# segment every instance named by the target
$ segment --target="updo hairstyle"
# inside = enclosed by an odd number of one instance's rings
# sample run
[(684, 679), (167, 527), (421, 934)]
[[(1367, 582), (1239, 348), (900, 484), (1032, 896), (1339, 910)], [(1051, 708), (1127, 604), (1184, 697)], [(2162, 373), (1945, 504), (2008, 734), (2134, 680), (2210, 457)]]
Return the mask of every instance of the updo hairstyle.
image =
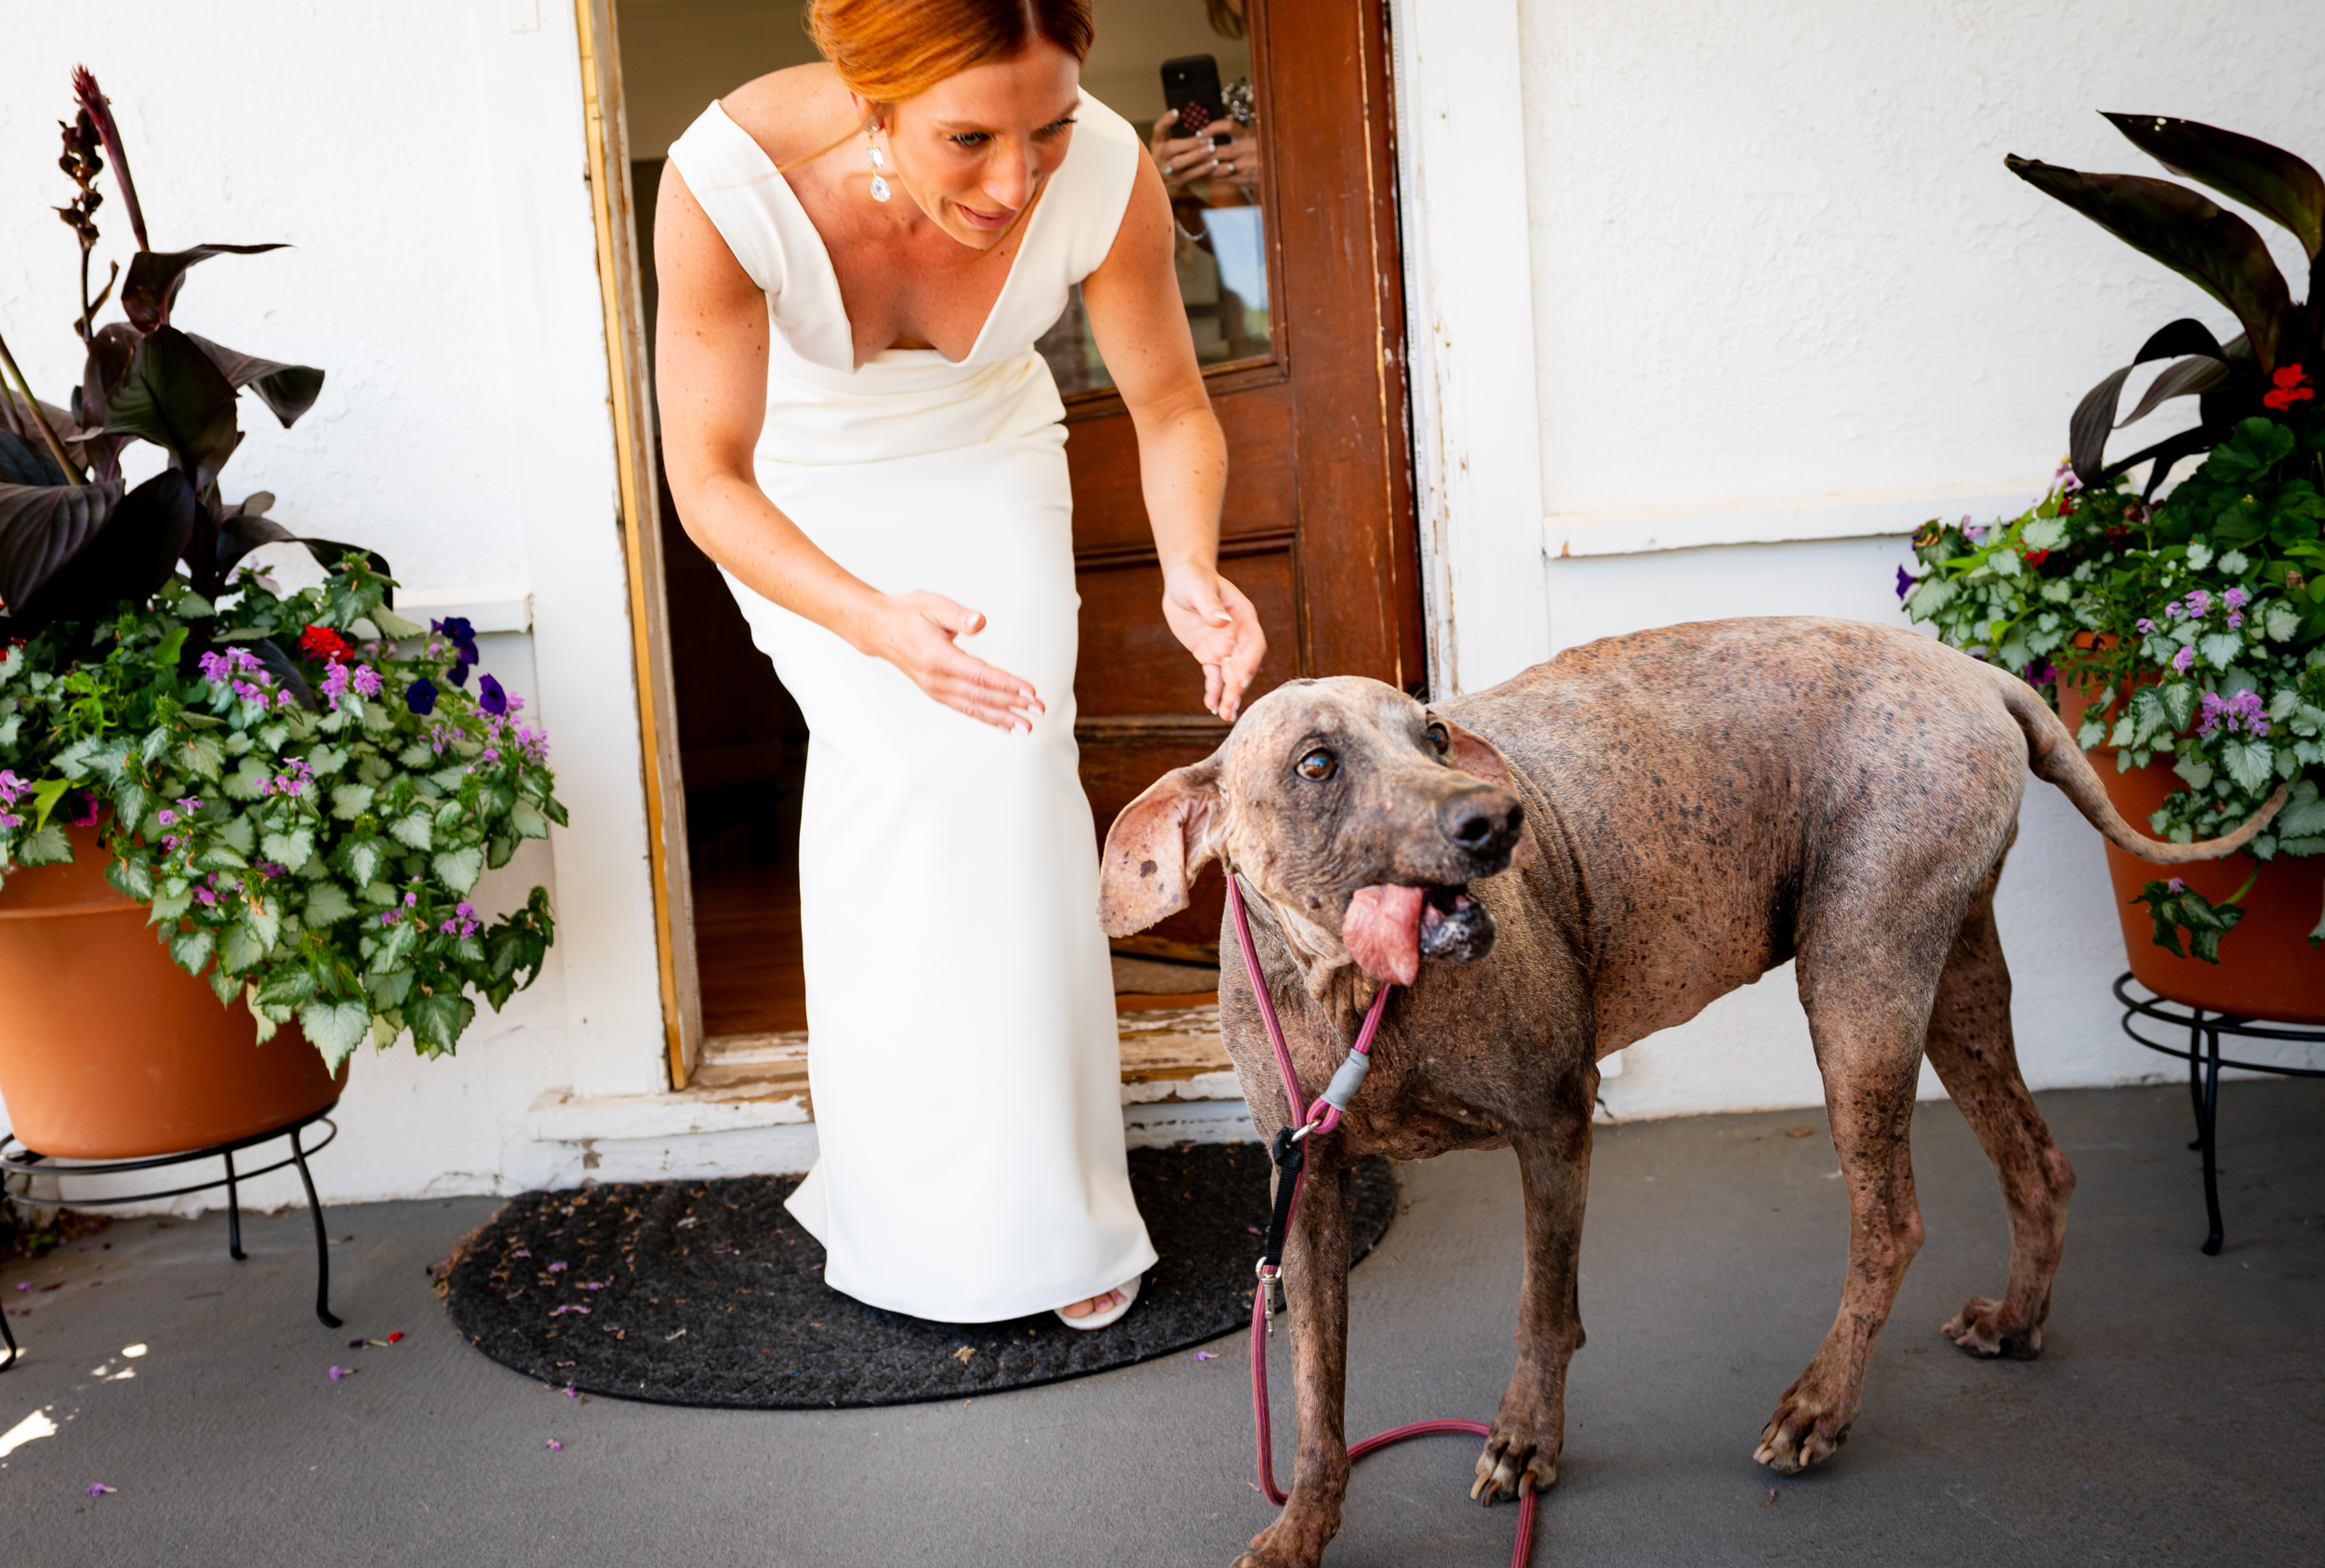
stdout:
[(817, 47), (847, 87), (872, 105), (886, 106), (909, 99), (967, 69), (1019, 55), (1038, 41), (1047, 42), (1085, 61), (1094, 34), (1088, 0), (808, 0), (806, 25)]

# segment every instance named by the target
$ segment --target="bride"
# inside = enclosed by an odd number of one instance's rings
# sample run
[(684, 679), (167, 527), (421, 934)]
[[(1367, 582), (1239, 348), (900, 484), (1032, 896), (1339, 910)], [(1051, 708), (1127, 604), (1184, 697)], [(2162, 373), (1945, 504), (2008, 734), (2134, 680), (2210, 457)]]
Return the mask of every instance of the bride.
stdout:
[(1034, 344), (1079, 283), (1093, 333), (1136, 430), (1143, 488), (1164, 577), (1162, 618), (1201, 668), (1205, 708), (1230, 721), (1266, 650), (1253, 605), (1216, 568), (1226, 446), (1202, 382), (1175, 279), (1170, 201), (1136, 130), (1078, 88), (1092, 33), (1087, 0), (814, 0), (809, 24), (826, 61), (759, 77), (710, 106), (671, 149), (656, 214), (658, 394), (667, 478), (686, 531), (716, 563), (812, 730), (799, 863), (818, 1163), (788, 1203), (827, 1251), (829, 1284), (871, 1305), (943, 1322), (990, 1322), (1053, 1309), (1073, 1328), (1100, 1328), (1127, 1311), (1154, 1254), (1127, 1185), (1110, 965), (1096, 917), (1096, 843), (1073, 743), (1077, 613), (1062, 404)]

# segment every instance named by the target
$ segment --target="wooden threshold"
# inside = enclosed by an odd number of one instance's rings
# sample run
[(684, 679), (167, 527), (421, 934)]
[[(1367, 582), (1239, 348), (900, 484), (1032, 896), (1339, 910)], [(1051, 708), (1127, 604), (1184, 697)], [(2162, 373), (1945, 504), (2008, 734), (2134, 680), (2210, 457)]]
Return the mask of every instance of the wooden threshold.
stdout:
[[(1176, 997), (1137, 999), (1172, 1004), (1123, 1011), (1119, 1015), (1123, 1102), (1233, 1099), (1241, 1096), (1221, 1037), (1216, 1000)], [(804, 1120), (814, 1116), (807, 1075), (807, 1033), (794, 1030), (706, 1037), (689, 1091), (724, 1101), (796, 1101)]]

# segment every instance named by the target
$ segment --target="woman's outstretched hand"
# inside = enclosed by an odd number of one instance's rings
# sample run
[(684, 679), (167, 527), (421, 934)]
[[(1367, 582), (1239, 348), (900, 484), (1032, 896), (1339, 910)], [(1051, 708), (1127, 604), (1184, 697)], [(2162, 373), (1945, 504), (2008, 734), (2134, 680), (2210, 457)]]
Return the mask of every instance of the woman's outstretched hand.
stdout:
[(1031, 718), (1044, 710), (1031, 684), (978, 658), (959, 647), (953, 639), (980, 631), (986, 623), (983, 615), (935, 592), (914, 591), (884, 596), (865, 650), (896, 665), (928, 697), (974, 719), (1005, 730), (1030, 730)]
[(1205, 684), (1204, 708), (1229, 724), (1237, 717), (1241, 701), (1266, 653), (1266, 640), (1253, 605), (1234, 585), (1213, 569), (1189, 565), (1167, 568), (1162, 608), (1169, 629), (1202, 667)]

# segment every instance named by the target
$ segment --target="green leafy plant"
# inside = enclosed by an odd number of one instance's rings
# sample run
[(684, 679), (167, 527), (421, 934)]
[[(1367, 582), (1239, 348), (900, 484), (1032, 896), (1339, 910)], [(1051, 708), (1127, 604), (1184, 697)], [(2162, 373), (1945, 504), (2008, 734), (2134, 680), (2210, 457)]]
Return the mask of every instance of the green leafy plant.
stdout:
[[(259, 1039), (294, 1018), (334, 1068), (367, 1035), (383, 1046), (407, 1031), (424, 1055), (452, 1051), (484, 999), (497, 1009), (538, 976), (554, 930), (545, 891), (498, 921), (480, 915), (472, 898), (484, 872), (565, 820), (540, 734), (522, 719), (524, 703), (487, 673), (468, 689), (479, 655), (472, 627), (458, 618), (422, 626), (394, 614), (387, 563), (359, 547), (294, 535), (265, 516), (274, 498), (260, 492), (226, 504), (219, 473), (241, 443), (238, 392), (247, 388), (288, 428), (321, 394), (323, 372), (229, 351), (169, 325), (187, 269), (208, 257), (280, 247), (207, 245), (168, 254), (150, 249), (107, 100), (82, 70), (62, 162), (79, 192), (60, 213), (81, 241), (84, 379), (64, 406), (38, 401), (1, 342), (0, 366), (13, 381), (0, 407), (0, 871), (71, 859), (70, 825), (100, 831), (114, 886), (149, 905), (159, 938), (179, 964), (253, 1014)], [(110, 156), (140, 246), (126, 270), (89, 295), (99, 175)], [(289, 591), (246, 563), (260, 544), (299, 543), (324, 570), (321, 584)], [(161, 447), (166, 467), (134, 488), (122, 479), (122, 449), (139, 440)], [(117, 280), (125, 322), (95, 324)]]
[[(2295, 302), (2252, 227), (2186, 188), (2147, 177), (2083, 174), (2012, 157), (2011, 169), (2195, 281), (2236, 313), (2244, 332), (2224, 346), (2193, 319), (2172, 323), (2082, 399), (2070, 420), (2070, 452), (2049, 492), (2020, 516), (1988, 525), (1931, 522), (1915, 536), (1913, 564), (1898, 570), (1897, 591), (1913, 619), (1931, 622), (1943, 640), (2019, 673), (2053, 699), (2062, 678), (2095, 690), (2077, 738), (2086, 748), (2115, 745), (2121, 771), (2167, 758), (2183, 783), (2150, 817), (2151, 830), (2179, 843), (2228, 831), (2286, 785), (2289, 802), (2248, 847), (2256, 859), (2325, 854), (2325, 421), (2309, 371), (2320, 364), (2317, 286), (2325, 224), (2325, 181), (2307, 163), (2263, 142), (2186, 121), (2109, 114), (2120, 131), (2168, 166), (2268, 214), (2298, 236), (2311, 262), (2310, 303)], [(2216, 963), (2218, 940), (2238, 922), (2244, 889), (2217, 906), (2174, 881), (2149, 883), (2140, 898), (2156, 919), (2157, 943), (2177, 953), (2183, 927), (2194, 955)], [(2125, 381), (2137, 365), (2174, 355), (2123, 425), (2180, 396), (2199, 398), (2197, 425), (2111, 463), (2104, 451)], [(2166, 491), (2173, 466), (2200, 455), (2200, 466)], [(2135, 492), (2128, 475), (2144, 461), (2149, 472)]]

